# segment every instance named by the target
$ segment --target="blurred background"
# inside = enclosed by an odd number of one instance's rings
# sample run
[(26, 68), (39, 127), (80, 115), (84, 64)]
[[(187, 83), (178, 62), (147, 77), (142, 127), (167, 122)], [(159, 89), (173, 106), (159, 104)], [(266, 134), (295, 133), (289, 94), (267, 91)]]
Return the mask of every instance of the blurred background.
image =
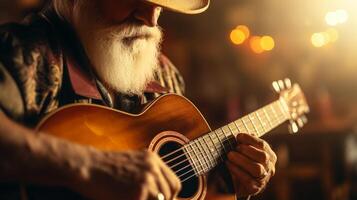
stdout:
[[(264, 137), (272, 145), (278, 156), (277, 173), (263, 194), (252, 199), (262, 199), (292, 200), (311, 199), (357, 199), (357, 47), (357, 0), (212, 0), (211, 5), (207, 12), (199, 15), (189, 16), (164, 11), (160, 23), (164, 30), (165, 36), (162, 50), (180, 70), (186, 82), (186, 95), (193, 101), (206, 117), (212, 128), (217, 128), (278, 98), (277, 94), (271, 89), (271, 82), (289, 77), (293, 82), (299, 83), (306, 95), (311, 111), (308, 115), (309, 123), (295, 135), (288, 133), (287, 125), (283, 125)], [(40, 10), (44, 0), (0, 0), (0, 22), (19, 21), (29, 12)]]

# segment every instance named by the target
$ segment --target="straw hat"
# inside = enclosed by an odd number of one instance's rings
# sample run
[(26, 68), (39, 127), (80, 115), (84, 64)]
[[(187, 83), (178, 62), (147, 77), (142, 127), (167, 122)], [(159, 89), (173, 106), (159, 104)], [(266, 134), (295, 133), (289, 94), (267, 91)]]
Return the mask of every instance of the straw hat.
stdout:
[(152, 3), (177, 12), (188, 14), (195, 14), (200, 13), (204, 11), (208, 8), (210, 0), (143, 0)]

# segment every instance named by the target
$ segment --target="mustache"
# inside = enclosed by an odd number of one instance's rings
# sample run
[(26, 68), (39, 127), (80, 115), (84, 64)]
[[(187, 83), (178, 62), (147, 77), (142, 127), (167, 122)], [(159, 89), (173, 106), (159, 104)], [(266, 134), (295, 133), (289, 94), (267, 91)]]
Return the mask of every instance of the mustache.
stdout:
[(162, 30), (160, 26), (151, 27), (135, 22), (131, 21), (127, 21), (119, 25), (116, 25), (110, 26), (100, 30), (98, 33), (101, 34), (105, 35), (110, 39), (117, 39), (121, 40), (125, 42), (129, 42), (134, 40), (137, 39), (141, 39), (152, 40), (156, 42), (161, 42), (162, 36)]

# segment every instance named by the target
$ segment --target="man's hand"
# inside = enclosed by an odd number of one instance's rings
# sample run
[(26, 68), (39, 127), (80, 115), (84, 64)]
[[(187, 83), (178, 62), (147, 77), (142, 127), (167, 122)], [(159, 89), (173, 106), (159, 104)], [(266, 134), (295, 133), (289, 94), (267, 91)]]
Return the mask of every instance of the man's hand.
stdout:
[(226, 163), (229, 170), (233, 178), (234, 187), (238, 197), (244, 197), (250, 195), (255, 195), (263, 190), (270, 179), (275, 173), (275, 165), (277, 158), (275, 154), (270, 147), (267, 142), (259, 138), (251, 136), (247, 134), (238, 134), (237, 138), (237, 144), (236, 149), (228, 154), (228, 160)]
[(81, 180), (73, 188), (90, 199), (135, 199), (142, 200), (153, 199), (157, 200), (159, 194), (164, 196), (165, 199), (174, 199), (178, 193), (181, 187), (180, 181), (174, 173), (163, 162), (156, 154), (146, 151), (131, 151), (127, 152), (121, 152), (117, 153), (113, 152), (96, 152), (88, 168), (82, 172)]

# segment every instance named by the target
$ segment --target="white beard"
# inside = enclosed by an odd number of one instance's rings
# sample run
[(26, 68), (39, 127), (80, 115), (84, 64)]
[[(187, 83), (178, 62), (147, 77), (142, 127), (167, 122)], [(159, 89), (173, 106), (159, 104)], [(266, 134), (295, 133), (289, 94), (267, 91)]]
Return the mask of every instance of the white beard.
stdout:
[[(75, 27), (88, 57), (96, 74), (105, 85), (116, 92), (132, 94), (141, 94), (149, 82), (153, 80), (155, 71), (158, 66), (158, 62), (159, 48), (161, 40), (161, 30), (157, 27), (151, 27), (130, 23), (124, 23), (118, 26), (101, 28), (105, 25), (99, 24), (100, 20), (92, 20), (85, 15), (86, 11), (79, 11), (83, 14), (77, 15), (78, 19), (74, 21)], [(132, 38), (138, 36), (141, 38)]]

